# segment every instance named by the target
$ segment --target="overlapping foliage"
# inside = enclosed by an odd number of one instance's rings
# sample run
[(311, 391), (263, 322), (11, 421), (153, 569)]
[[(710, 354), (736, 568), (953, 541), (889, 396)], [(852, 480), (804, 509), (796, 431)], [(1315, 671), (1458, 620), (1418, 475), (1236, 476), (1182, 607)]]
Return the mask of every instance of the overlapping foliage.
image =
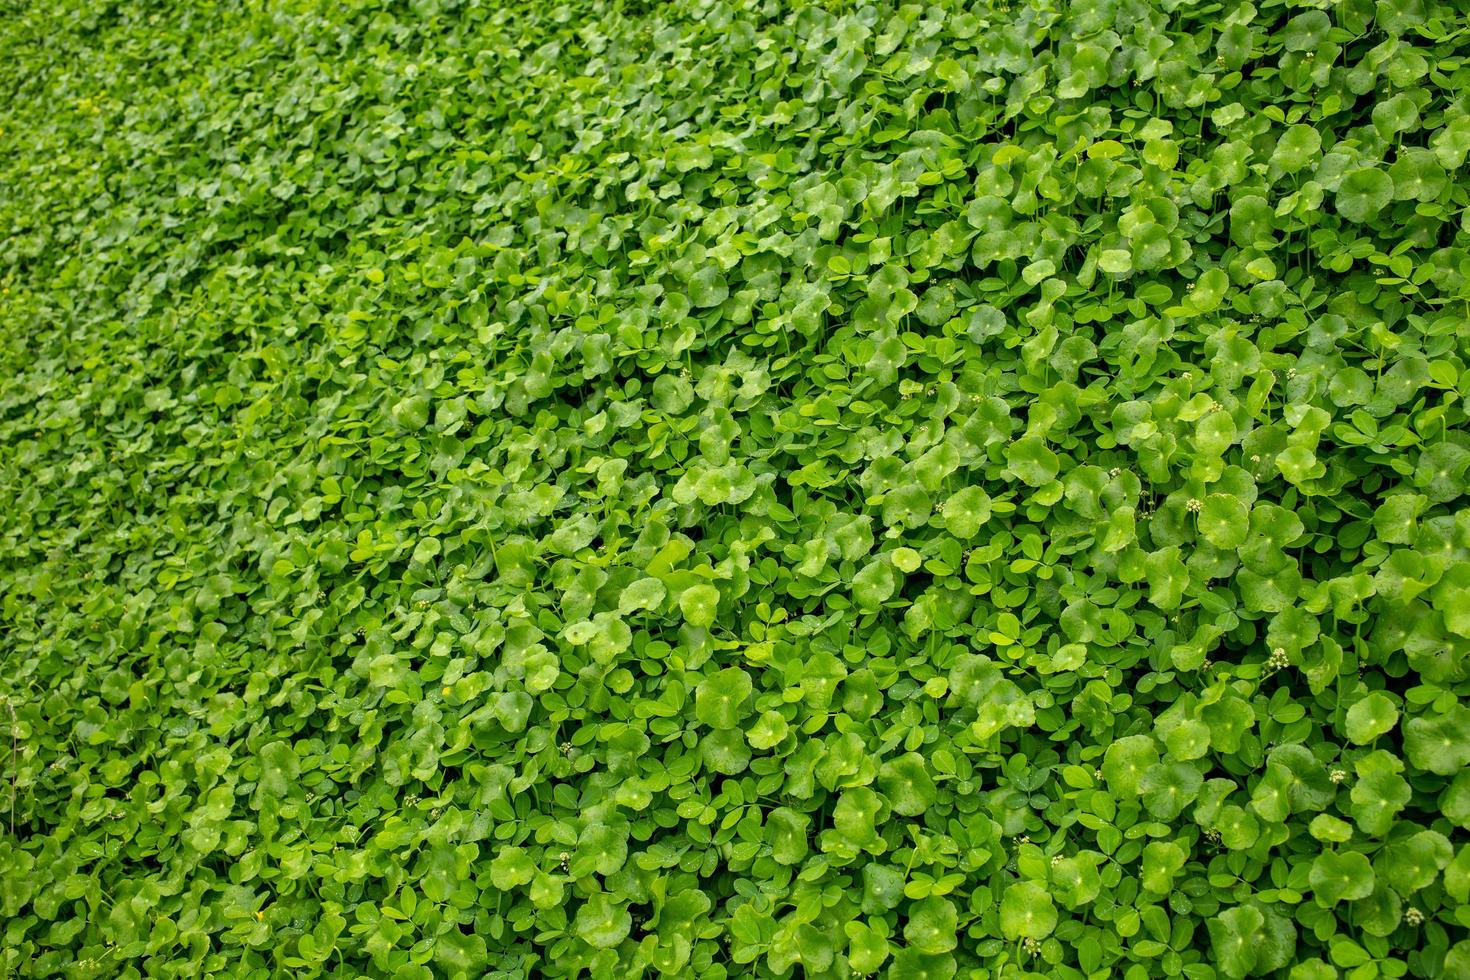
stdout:
[(6, 740), (0, 847), (0, 974), (42, 977), (1189, 977), (1470, 977), (1470, 706), (1470, 513), (1468, 509), (1470, 28), (1451, 0), (1272, 3), (1090, 0), (994, 6), (734, 0), (525, 4), (424, 0), (129, 3), (68, 0), (0, 20), (0, 619)]

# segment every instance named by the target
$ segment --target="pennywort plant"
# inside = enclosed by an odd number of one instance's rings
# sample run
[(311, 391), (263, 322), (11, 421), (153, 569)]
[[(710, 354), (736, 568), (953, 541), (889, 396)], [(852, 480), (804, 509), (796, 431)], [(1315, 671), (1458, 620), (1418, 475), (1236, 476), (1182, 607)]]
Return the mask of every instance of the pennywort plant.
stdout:
[(0, 29), (0, 574), (0, 778), (9, 789), (0, 842), (0, 975), (23, 977), (766, 978), (1311, 980), (1470, 976), (1470, 439), (1464, 398), (1470, 389), (1470, 65), (1463, 7), (1447, 0), (890, 2), (377, 0), (139, 4), (72, 0), (14, 9)]

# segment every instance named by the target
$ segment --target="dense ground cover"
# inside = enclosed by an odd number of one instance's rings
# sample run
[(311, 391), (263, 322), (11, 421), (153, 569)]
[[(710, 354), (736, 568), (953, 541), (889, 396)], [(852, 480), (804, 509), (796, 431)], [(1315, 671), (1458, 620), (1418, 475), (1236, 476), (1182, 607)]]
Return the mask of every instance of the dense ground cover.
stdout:
[(1454, 2), (1193, 3), (1127, 0), (1016, 5), (539, 2), (69, 2), (22, 5), (0, 21), (0, 718), (0, 975), (32, 977), (1092, 977), (1470, 977), (1470, 523), (1465, 395), (1470, 386), (1470, 27)]

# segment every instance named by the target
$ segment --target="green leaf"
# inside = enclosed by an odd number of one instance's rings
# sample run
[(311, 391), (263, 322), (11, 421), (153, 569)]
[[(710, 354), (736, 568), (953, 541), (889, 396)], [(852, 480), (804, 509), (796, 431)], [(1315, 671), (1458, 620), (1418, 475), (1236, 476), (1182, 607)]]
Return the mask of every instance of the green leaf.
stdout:
[(1140, 879), (1145, 889), (1158, 895), (1165, 895), (1170, 892), (1174, 878), (1184, 867), (1187, 857), (1185, 849), (1173, 842), (1152, 841), (1144, 847)]
[(656, 578), (646, 577), (631, 583), (625, 587), (619, 597), (618, 612), (620, 616), (625, 616), (635, 611), (655, 609), (663, 602), (666, 592), (665, 585)]
[(937, 798), (935, 783), (926, 769), (923, 757), (915, 753), (907, 753), (883, 764), (878, 773), (878, 785), (895, 813), (905, 816), (916, 816), (923, 813)]
[(456, 928), (450, 928), (436, 938), (434, 945), (434, 962), (440, 966), (449, 977), (479, 977), (489, 960), (487, 944), (484, 938), (476, 934), (467, 935)]
[(848, 921), (844, 926), (844, 931), (849, 939), (848, 954), (848, 963), (852, 970), (859, 975), (868, 975), (876, 972), (890, 956), (891, 946), (885, 933), (879, 931), (879, 926), (870, 926), (857, 921)]
[(1020, 938), (1042, 939), (1049, 935), (1057, 925), (1058, 915), (1051, 897), (1043, 885), (1038, 883), (1022, 881), (1011, 885), (1004, 890), (1000, 907), (1000, 927), (1003, 935), (1008, 939), (1014, 940)]
[(430, 408), (430, 400), (424, 395), (412, 395), (398, 401), (391, 407), (391, 414), (394, 420), (398, 425), (407, 430), (418, 430), (424, 428), (428, 423)]
[(689, 283), (689, 298), (695, 307), (706, 308), (723, 304), (730, 294), (725, 280), (717, 267), (707, 266), (695, 274)]
[(869, 611), (876, 610), (894, 594), (897, 586), (896, 577), (889, 563), (882, 558), (865, 565), (854, 577), (852, 581), (853, 597), (859, 608)]
[(1382, 876), (1399, 894), (1407, 896), (1416, 891), (1429, 887), (1436, 879), (1440, 871), (1450, 864), (1454, 852), (1450, 841), (1440, 833), (1428, 829), (1393, 841), (1386, 846), (1378, 863)]
[(941, 897), (932, 896), (915, 903), (911, 908), (904, 930), (904, 938), (909, 947), (927, 954), (945, 953), (955, 949), (958, 943), (958, 913), (953, 903)]
[(1226, 494), (1215, 493), (1206, 497), (1198, 515), (1198, 526), (1201, 536), (1213, 546), (1226, 550), (1235, 549), (1245, 542), (1249, 528), (1249, 511), (1245, 504), (1236, 498)]
[(800, 863), (808, 852), (808, 838), (811, 819), (805, 815), (784, 807), (774, 808), (766, 817), (767, 838), (771, 845), (773, 857), (782, 864), (793, 865)]
[(691, 625), (699, 627), (708, 627), (714, 623), (720, 600), (720, 594), (717, 588), (712, 585), (702, 583), (691, 586), (680, 593), (678, 603), (686, 621)]
[(263, 745), (259, 752), (260, 775), (256, 795), (258, 809), (262, 800), (284, 797), (290, 792), (292, 785), (302, 774), (300, 759), (289, 743), (278, 740)]
[(1006, 452), (1010, 472), (1018, 479), (1029, 486), (1036, 487), (1042, 486), (1056, 477), (1060, 469), (1059, 459), (1040, 438), (1027, 437), (1013, 443)]
[(491, 883), (503, 892), (531, 883), (537, 869), (523, 848), (515, 846), (509, 846), (500, 849), (489, 865)]
[(1145, 772), (1137, 785), (1146, 808), (1156, 819), (1169, 820), (1176, 818), (1195, 797), (1203, 783), (1199, 770), (1185, 761), (1166, 764), (1155, 764)]
[(1404, 726), (1404, 749), (1409, 762), (1417, 768), (1442, 775), (1453, 775), (1470, 763), (1470, 708), (1455, 704), (1448, 713), (1411, 718)]
[(979, 487), (967, 487), (957, 492), (948, 499), (942, 508), (946, 530), (958, 538), (967, 539), (973, 538), (991, 517), (991, 498)]
[(1342, 852), (1324, 851), (1316, 856), (1311, 865), (1309, 880), (1316, 902), (1323, 907), (1331, 907), (1345, 900), (1363, 899), (1372, 893), (1375, 880), (1373, 869), (1368, 860), (1363, 854), (1353, 851)]
[(1346, 732), (1352, 741), (1359, 744), (1366, 744), (1391, 730), (1397, 722), (1399, 715), (1398, 708), (1388, 696), (1380, 692), (1372, 692), (1353, 704), (1348, 710), (1346, 717)]
[(1143, 735), (1131, 735), (1116, 740), (1105, 752), (1102, 769), (1110, 790), (1116, 798), (1125, 799), (1136, 796), (1139, 792), (1144, 774), (1151, 770), (1159, 761), (1158, 751), (1152, 739)]
[(1237, 980), (1250, 975), (1255, 971), (1261, 940), (1264, 934), (1264, 917), (1256, 908), (1242, 906), (1227, 909), (1207, 922), (1215, 966), (1223, 976)]
[(1336, 206), (1339, 213), (1349, 220), (1358, 223), (1365, 223), (1374, 219), (1385, 205), (1392, 199), (1394, 189), (1392, 179), (1385, 173), (1369, 166), (1349, 172), (1342, 180), (1336, 193)]
[(609, 894), (598, 892), (590, 896), (577, 911), (574, 924), (575, 935), (595, 948), (610, 948), (618, 945), (628, 936), (631, 929), (631, 915), (625, 907), (615, 904)]
[(1075, 909), (1093, 901), (1102, 893), (1102, 879), (1096, 867), (1103, 857), (1095, 852), (1082, 852), (1074, 856), (1053, 860), (1050, 871), (1050, 891), (1061, 904), (1070, 909)]
[(743, 707), (753, 690), (753, 683), (748, 674), (738, 667), (729, 667), (716, 672), (700, 681), (695, 692), (695, 716), (701, 723), (715, 729), (732, 729), (737, 727), (743, 714)]
[(1312, 162), (1319, 153), (1322, 143), (1320, 134), (1314, 127), (1303, 124), (1298, 124), (1288, 128), (1278, 141), (1271, 157), (1271, 163), (1286, 173), (1294, 173), (1302, 169)]

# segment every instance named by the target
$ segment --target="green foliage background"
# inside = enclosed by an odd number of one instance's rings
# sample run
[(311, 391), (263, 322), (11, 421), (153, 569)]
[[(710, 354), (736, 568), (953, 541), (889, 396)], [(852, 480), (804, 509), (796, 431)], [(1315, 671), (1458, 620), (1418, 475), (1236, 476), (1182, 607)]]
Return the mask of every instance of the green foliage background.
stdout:
[(1457, 2), (1034, 1), (1016, 6), (707, 0), (569, 3), (71, 0), (13, 5), (0, 24), (0, 718), (8, 729), (0, 802), (0, 974), (21, 977), (1113, 977), (1470, 977), (1470, 706), (1470, 513), (1468, 509), (1470, 26)]

